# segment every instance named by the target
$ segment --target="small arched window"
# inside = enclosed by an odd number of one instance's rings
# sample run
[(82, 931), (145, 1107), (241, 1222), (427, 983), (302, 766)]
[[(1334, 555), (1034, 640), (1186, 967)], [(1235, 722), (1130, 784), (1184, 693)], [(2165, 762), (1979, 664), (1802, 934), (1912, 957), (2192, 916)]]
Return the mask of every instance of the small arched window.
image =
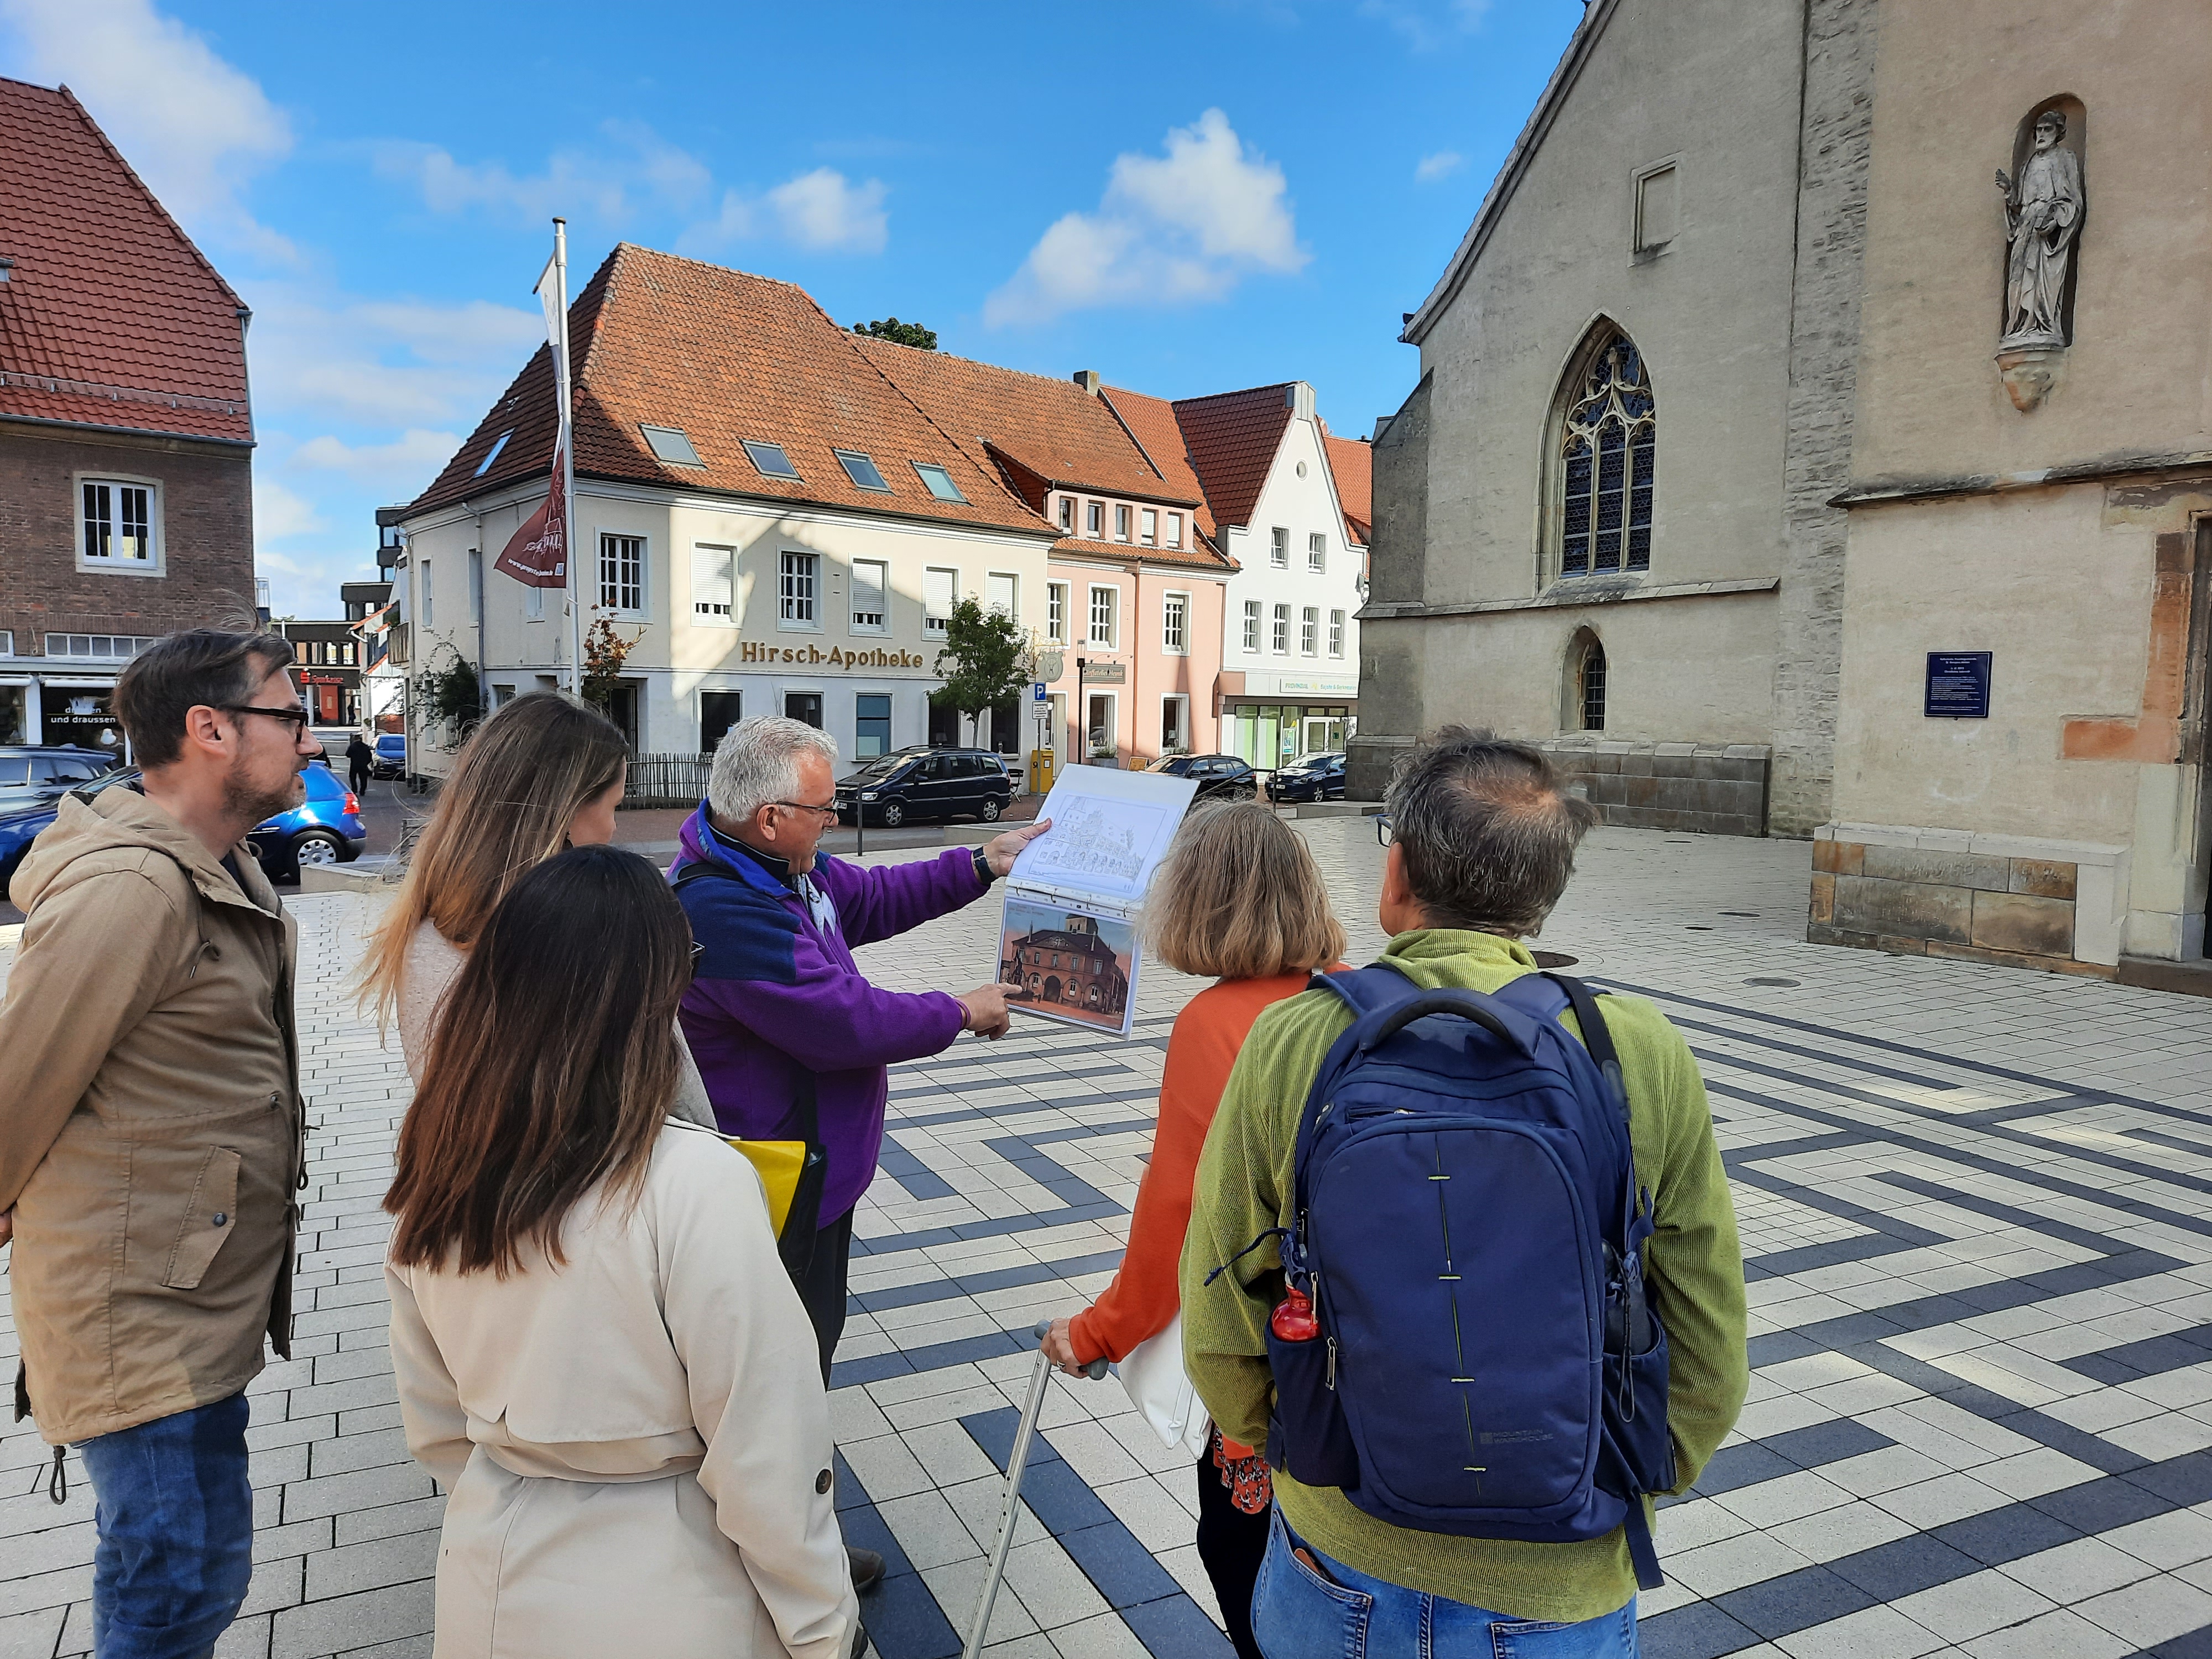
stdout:
[(1601, 645), (1594, 635), (1587, 637), (1583, 645), (1577, 676), (1582, 730), (1595, 732), (1605, 731), (1607, 684), (1607, 662)]
[(1583, 367), (1566, 381), (1557, 456), (1559, 574), (1564, 576), (1650, 568), (1656, 453), (1656, 402), (1642, 356), (1626, 335), (1607, 323), (1580, 359)]

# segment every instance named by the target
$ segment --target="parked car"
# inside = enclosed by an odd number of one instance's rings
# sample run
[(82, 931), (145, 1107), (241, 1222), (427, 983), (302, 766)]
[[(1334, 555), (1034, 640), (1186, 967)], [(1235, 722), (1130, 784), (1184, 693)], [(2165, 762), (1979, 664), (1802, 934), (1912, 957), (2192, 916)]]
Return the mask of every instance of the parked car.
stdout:
[(973, 815), (988, 823), (998, 819), (1011, 804), (1014, 789), (1000, 756), (984, 750), (915, 747), (889, 753), (837, 782), (836, 799), (841, 823), (861, 821), (894, 828), (906, 822)]
[(70, 789), (91, 782), (118, 769), (122, 764), (121, 755), (106, 750), (66, 745), (0, 745), (0, 811), (51, 804)]
[(1339, 751), (1310, 754), (1297, 757), (1279, 770), (1268, 781), (1267, 791), (1271, 799), (1279, 802), (1301, 802), (1345, 799), (1346, 753)]
[(376, 780), (399, 780), (407, 776), (407, 741), (404, 733), (380, 733), (375, 737), (372, 745), (374, 754), (371, 776)]
[(265, 820), (249, 833), (248, 842), (272, 881), (295, 881), (303, 866), (325, 866), (356, 860), (366, 844), (367, 830), (358, 799), (331, 769), (310, 763), (302, 774), (307, 795), (301, 805)]
[(0, 808), (0, 897), (4, 896), (6, 888), (35, 836), (57, 819), (62, 793), (68, 793), (88, 800), (107, 788), (117, 787), (135, 787), (141, 775), (137, 768), (116, 768), (104, 771), (89, 781), (55, 794), (41, 803)]
[(1145, 770), (1193, 779), (1199, 784), (1194, 799), (1255, 799), (1260, 789), (1259, 774), (1242, 758), (1230, 755), (1164, 755), (1149, 764)]

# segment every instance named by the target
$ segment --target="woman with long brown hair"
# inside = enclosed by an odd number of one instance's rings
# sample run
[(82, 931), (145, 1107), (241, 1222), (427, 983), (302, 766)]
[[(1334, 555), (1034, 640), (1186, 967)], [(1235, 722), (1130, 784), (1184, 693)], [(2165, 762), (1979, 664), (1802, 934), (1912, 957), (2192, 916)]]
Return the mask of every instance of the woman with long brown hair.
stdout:
[[(1171, 1031), (1163, 1075), (1154, 1146), (1136, 1199), (1124, 1260), (1114, 1280), (1092, 1307), (1053, 1323), (1044, 1349), (1064, 1370), (1076, 1373), (1097, 1358), (1117, 1361), (1168, 1328), (1179, 1312), (1178, 1265), (1190, 1218), (1198, 1158), (1238, 1052), (1261, 1011), (1306, 988), (1312, 973), (1338, 965), (1346, 936), (1333, 915), (1320, 871), (1303, 840), (1263, 801), (1200, 804), (1190, 812), (1152, 884), (1143, 924), (1154, 953), (1179, 971), (1217, 979), (1184, 1007)], [(1198, 1462), (1199, 1510), (1196, 1544), (1240, 1659), (1261, 1659), (1249, 1625), (1253, 1589), (1267, 1543), (1271, 1489), (1264, 1461), (1254, 1449), (1227, 1441), (1216, 1429)]]
[[(628, 748), (620, 730), (600, 714), (550, 690), (529, 693), (503, 704), (465, 741), (413, 854), (404, 878), (371, 939), (362, 972), (363, 995), (387, 1029), (396, 1018), (410, 1074), (420, 1080), (441, 1003), (494, 908), (527, 872), (568, 847), (611, 843), (626, 781)], [(710, 1127), (715, 1121), (696, 1066), (684, 1049), (678, 1114)]]
[(683, 1065), (675, 1010), (690, 981), (690, 936), (683, 910), (659, 872), (633, 854), (597, 845), (561, 853), (523, 874), (480, 928), (434, 1027), (385, 1206), (397, 1218), (386, 1263), (392, 1356), (409, 1449), (449, 1491), (435, 1583), (438, 1659), (599, 1659), (609, 1653), (844, 1659), (855, 1644), (859, 1612), (834, 1507), (832, 1440), (811, 1325), (780, 1262), (758, 1176), (719, 1135), (669, 1115)]

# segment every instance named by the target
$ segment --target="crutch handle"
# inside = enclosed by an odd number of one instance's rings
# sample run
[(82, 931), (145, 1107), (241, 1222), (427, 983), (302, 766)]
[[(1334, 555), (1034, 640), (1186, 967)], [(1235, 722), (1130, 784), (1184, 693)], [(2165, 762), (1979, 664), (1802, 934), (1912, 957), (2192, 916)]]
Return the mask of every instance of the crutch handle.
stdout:
[[(1083, 1375), (1090, 1380), (1102, 1379), (1108, 1372), (1109, 1362), (1102, 1356), (1083, 1366)], [(1041, 1345), (1051, 1330), (1050, 1320), (1040, 1320), (1034, 1328), (1033, 1334)]]

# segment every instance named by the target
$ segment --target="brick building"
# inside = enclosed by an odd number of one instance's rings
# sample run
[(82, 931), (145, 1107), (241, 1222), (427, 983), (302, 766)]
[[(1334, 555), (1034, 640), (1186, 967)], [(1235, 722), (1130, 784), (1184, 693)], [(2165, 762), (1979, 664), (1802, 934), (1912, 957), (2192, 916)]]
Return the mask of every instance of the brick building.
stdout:
[(0, 171), (0, 740), (117, 744), (107, 705), (116, 672), (154, 637), (210, 622), (246, 625), (254, 614), (251, 495), (252, 429), (244, 343), (248, 311), (69, 93), (0, 78), (0, 126), (9, 134), (10, 163)]

